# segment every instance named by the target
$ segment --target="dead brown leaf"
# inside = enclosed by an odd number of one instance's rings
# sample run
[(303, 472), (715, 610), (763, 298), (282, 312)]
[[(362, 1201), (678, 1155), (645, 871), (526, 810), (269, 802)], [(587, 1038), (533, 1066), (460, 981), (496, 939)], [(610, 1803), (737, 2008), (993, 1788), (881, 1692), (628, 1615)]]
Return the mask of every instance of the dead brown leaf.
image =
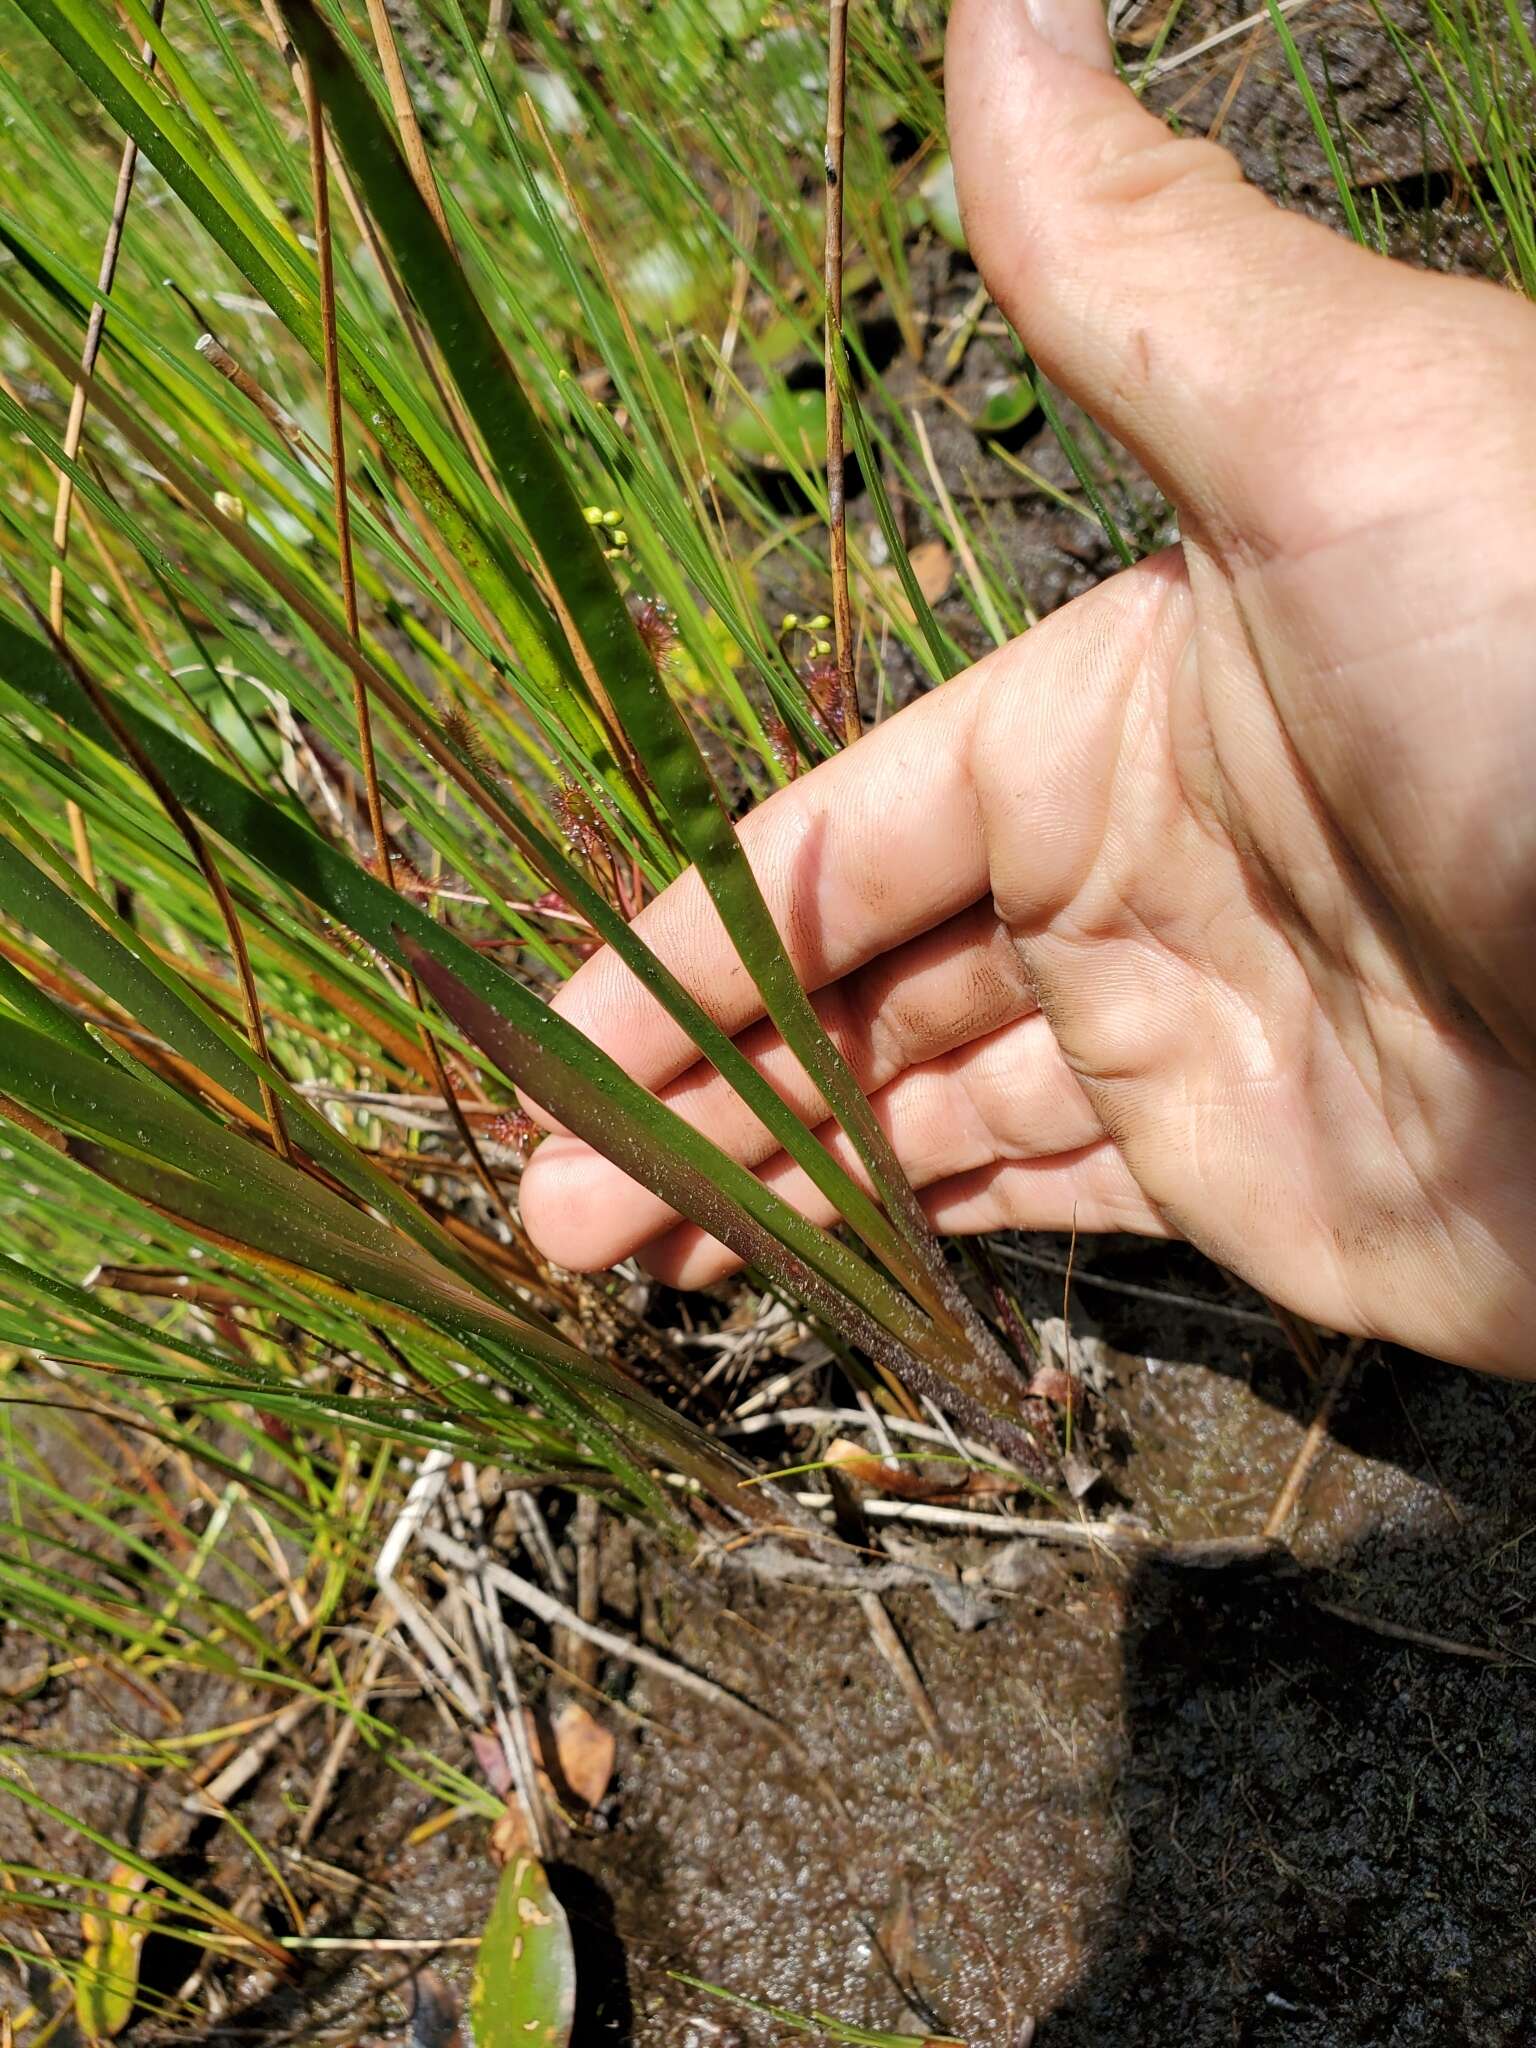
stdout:
[(492, 1826), (489, 1845), (492, 1858), (499, 1867), (506, 1868), (518, 1858), (532, 1855), (534, 1846), (530, 1827), (522, 1803), (515, 1792), (510, 1792), (504, 1809)]
[(1046, 1364), (1039, 1367), (1029, 1383), (1028, 1392), (1033, 1396), (1046, 1400), (1055, 1406), (1065, 1408), (1074, 1418), (1080, 1413), (1083, 1405), (1083, 1390), (1081, 1380), (1052, 1364)]
[(925, 1475), (903, 1465), (888, 1466), (879, 1455), (851, 1440), (838, 1437), (825, 1452), (825, 1462), (850, 1479), (889, 1496), (916, 1501), (938, 1502), (1017, 1491), (1018, 1482), (1006, 1474), (974, 1469), (939, 1477)]
[(597, 1808), (606, 1794), (613, 1775), (617, 1745), (612, 1731), (602, 1725), (580, 1702), (571, 1699), (562, 1708), (554, 1724), (555, 1760), (563, 1785), (589, 1809)]
[[(931, 605), (938, 603), (948, 592), (954, 577), (954, 556), (945, 543), (936, 539), (920, 543), (910, 551), (908, 559), (918, 588), (926, 602)], [(873, 603), (909, 624), (915, 623), (915, 615), (895, 566), (888, 564), (859, 579), (858, 594), (861, 602)]]
[(909, 552), (909, 560), (919, 591), (930, 605), (936, 604), (946, 595), (954, 579), (954, 554), (942, 540), (934, 539), (919, 544)]

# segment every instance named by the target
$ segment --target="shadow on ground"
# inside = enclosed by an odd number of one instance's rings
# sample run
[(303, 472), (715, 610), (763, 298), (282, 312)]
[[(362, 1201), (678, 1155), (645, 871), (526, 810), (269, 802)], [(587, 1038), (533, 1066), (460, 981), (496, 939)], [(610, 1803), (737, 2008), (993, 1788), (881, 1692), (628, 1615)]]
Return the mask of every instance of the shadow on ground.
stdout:
[[(660, 1559), (642, 1568), (635, 1615), (672, 1652), (775, 1709), (833, 1774), (858, 1822), (845, 1840), (784, 1763), (659, 1690), (634, 1696), (670, 1730), (632, 1742), (614, 1834), (580, 1852), (609, 1893), (628, 1964), (636, 2048), (731, 2039), (767, 2048), (782, 2032), (749, 2016), (716, 2035), (721, 2009), (672, 1983), (673, 1968), (794, 2008), (881, 2027), (942, 2023), (973, 2044), (1013, 2048), (1036, 2016), (1038, 2048), (1452, 2048), (1515, 2048), (1536, 2033), (1536, 1393), (1400, 1356), (1367, 1363), (1348, 1392), (1293, 1529), (1290, 1558), (1207, 1571), (1022, 1548), (1015, 1596), (999, 1621), (964, 1635), (916, 1596), (892, 1605), (952, 1740), (936, 1759), (849, 1606), (780, 1590), (705, 1587)], [(1105, 1496), (1173, 1535), (1227, 1537), (1257, 1530), (1293, 1459), (1315, 1394), (1254, 1325), (1217, 1369), (1112, 1351), (1099, 1413)], [(1130, 1299), (1105, 1334), (1134, 1342), (1149, 1306)]]
[[(1343, 1556), (1320, 1589), (1303, 1573), (1139, 1569), (1128, 1600), (1124, 1687), (1125, 1762), (1118, 1790), (1127, 1872), (1121, 1896), (1096, 1929), (1091, 1964), (1039, 2030), (1041, 2048), (1102, 2044), (1284, 2044), (1290, 2048), (1529, 2043), (1536, 2031), (1536, 1720), (1536, 1673), (1385, 1638), (1315, 1604), (1318, 1590), (1336, 1602), (1354, 1579), (1379, 1613), (1383, 1560), (1364, 1551)], [(1486, 1641), (1490, 1614), (1472, 1588), (1485, 1559), (1412, 1544), (1391, 1559), (1393, 1576), (1433, 1603), (1435, 1620)], [(1452, 1620), (1447, 1605), (1479, 1609)]]

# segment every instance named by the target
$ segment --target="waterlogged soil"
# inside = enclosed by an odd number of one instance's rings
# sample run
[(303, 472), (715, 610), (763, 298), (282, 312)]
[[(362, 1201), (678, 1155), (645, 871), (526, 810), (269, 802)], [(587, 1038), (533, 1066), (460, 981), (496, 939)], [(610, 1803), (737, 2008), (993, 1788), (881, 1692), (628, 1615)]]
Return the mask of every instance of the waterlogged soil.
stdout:
[[(657, 1559), (650, 1568), (652, 1622), (673, 1653), (770, 1709), (804, 1741), (849, 1808), (844, 1825), (790, 1762), (694, 1703), (647, 1685), (630, 1696), (667, 1725), (627, 1739), (613, 1831), (571, 1852), (599, 1887), (628, 1965), (613, 2037), (653, 2044), (718, 2040), (719, 2008), (667, 1979), (672, 1968), (794, 2008), (892, 2028), (950, 2028), (971, 2043), (1024, 2043), (1032, 2015), (1048, 2048), (1100, 2045), (1517, 2043), (1536, 2032), (1536, 1558), (1536, 1397), (1400, 1356), (1362, 1370), (1302, 1502), (1287, 1560), (1212, 1569), (1117, 1561), (1026, 1545), (1012, 1555), (1017, 1590), (996, 1622), (962, 1633), (924, 1596), (889, 1603), (946, 1732), (937, 1755), (850, 1602), (708, 1584)], [(1091, 1444), (1105, 1464), (1094, 1511), (1122, 1504), (1170, 1536), (1239, 1536), (1259, 1529), (1294, 1459), (1315, 1392), (1267, 1340), (1225, 1369), (1094, 1350), (1104, 1377)], [(773, 2022), (732, 2017), (744, 2044), (781, 2039)]]
[[(1002, 2048), (1282, 2048), (1516, 2048), (1536, 2032), (1536, 1393), (1392, 1352), (1363, 1358), (1347, 1385), (1279, 1556), (1213, 1566), (1102, 1556), (1021, 1539), (1009, 1546), (996, 1618), (962, 1629), (924, 1592), (887, 1600), (943, 1728), (936, 1751), (852, 1599), (701, 1574), (605, 1520), (603, 1594), (606, 1619), (769, 1711), (816, 1767), (704, 1702), (615, 1664), (600, 1675), (620, 1750), (613, 1784), (593, 1826), (566, 1838), (554, 1876), (574, 1927), (582, 1991), (577, 2043), (656, 2048), (760, 2048), (790, 2038), (777, 2022), (731, 2008), (680, 1981), (678, 1972), (801, 2012)], [(1189, 1253), (1119, 1242), (1078, 1253), (1074, 1358), (1095, 1388), (1078, 1447), (1100, 1474), (1083, 1507), (1182, 1539), (1242, 1538), (1260, 1530), (1299, 1451), (1320, 1393), (1251, 1298)], [(435, 1810), (416, 1788), (363, 1758), (351, 1772), (308, 1865), (283, 1865), (310, 1908), (310, 1931), (462, 1940), (482, 1925), (494, 1880), (479, 1819), (411, 1842)], [(224, 1977), (222, 2017), (194, 2038), (450, 2046), (428, 2005), (408, 2024), (411, 1958), (325, 1956), (288, 1986)], [(291, 1814), (325, 1748), (319, 1733), (286, 1747), (244, 1818), (267, 1840), (291, 1840)], [(926, 1555), (958, 1575), (999, 1556), (996, 1539), (925, 1538)], [(1194, 1364), (1167, 1355), (1181, 1318), (1204, 1330), (1209, 1357)], [(1037, 1318), (1060, 1309), (1060, 1277), (1020, 1274)], [(1221, 1315), (1117, 1292), (1125, 1286), (1204, 1297)], [(789, 1430), (756, 1446), (789, 1462), (806, 1437)], [(435, 1964), (461, 1994), (468, 1956), (449, 1949)]]

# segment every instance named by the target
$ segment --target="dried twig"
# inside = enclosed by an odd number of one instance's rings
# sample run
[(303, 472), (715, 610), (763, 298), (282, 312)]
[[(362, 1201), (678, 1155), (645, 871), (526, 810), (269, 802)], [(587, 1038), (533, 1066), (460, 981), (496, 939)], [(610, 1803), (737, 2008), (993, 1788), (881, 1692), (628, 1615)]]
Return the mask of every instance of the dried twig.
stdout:
[[(574, 1518), (574, 1535), (577, 1575), (577, 1610), (584, 1621), (596, 1622), (600, 1604), (600, 1504), (594, 1495), (583, 1493), (578, 1497)], [(576, 1674), (587, 1687), (595, 1687), (598, 1676), (598, 1650), (588, 1637), (576, 1642), (573, 1663)]]
[(323, 465), (323, 453), (300, 425), (278, 404), (244, 365), (240, 363), (212, 332), (205, 331), (195, 340), (194, 349), (212, 369), (229, 383), (258, 411), (269, 426), (302, 458)]
[(766, 1583), (800, 1585), (823, 1593), (858, 1594), (904, 1590), (927, 1592), (957, 1627), (968, 1631), (995, 1617), (998, 1609), (984, 1588), (974, 1589), (957, 1570), (930, 1564), (919, 1556), (872, 1555), (867, 1559), (852, 1550), (846, 1563), (805, 1557), (775, 1544), (737, 1544), (705, 1555), (723, 1571), (738, 1571)]
[(432, 1628), (424, 1611), (397, 1579), (396, 1572), (406, 1550), (445, 1483), (452, 1456), (446, 1449), (428, 1451), (400, 1512), (385, 1539), (374, 1566), (375, 1581), (427, 1659), (435, 1675), (466, 1719), (477, 1726), (482, 1718), (479, 1705)]
[(465, 1936), (406, 1937), (278, 1937), (279, 1945), (286, 1950), (322, 1953), (338, 1953), (425, 1954), (447, 1949), (479, 1948), (482, 1937), (476, 1934)]
[(936, 461), (926, 426), (919, 409), (913, 408), (910, 417), (925, 468), (943, 516), (949, 528), (949, 536), (972, 588), (978, 610), (985, 626), (995, 645), (1002, 646), (1008, 637), (971, 545), (964, 523), (960, 519)]
[(942, 1757), (949, 1752), (950, 1743), (919, 1671), (889, 1615), (879, 1594), (867, 1592), (859, 1595), (859, 1602), (877, 1649), (893, 1673), (936, 1754)]
[[(745, 1416), (721, 1427), (723, 1436), (750, 1435), (768, 1430), (798, 1426), (843, 1429), (873, 1426), (870, 1414), (862, 1409), (799, 1406)], [(902, 1416), (887, 1413), (878, 1418), (883, 1431), (940, 1447), (958, 1448), (962, 1455), (989, 1469), (1016, 1470), (994, 1450), (936, 1424), (918, 1422)]]
[[(301, 1850), (311, 1841), (327, 1809), (342, 1767), (357, 1737), (358, 1723), (355, 1716), (349, 1715), (341, 1723), (313, 1783), (306, 1809), (299, 1823), (296, 1839)], [(361, 1668), (348, 1687), (348, 1700), (360, 1712), (365, 1709), (388, 1653), (387, 1622), (382, 1622), (364, 1657)]]
[(1502, 1665), (1528, 1661), (1503, 1651), (1459, 1641), (1364, 1613), (1359, 1610), (1315, 1598), (1312, 1603), (1319, 1611), (1380, 1636), (1444, 1654)]
[(1282, 1536), (1294, 1513), (1311, 1472), (1324, 1447), (1334, 1410), (1366, 1341), (1354, 1338), (1336, 1357), (1325, 1381), (1319, 1403), (1289, 1472), (1264, 1525), (1263, 1534), (1266, 1539), (1276, 1539)]
[(321, 1704), (320, 1695), (300, 1697), (284, 1708), (255, 1739), (244, 1745), (229, 1764), (205, 1786), (188, 1794), (183, 1803), (184, 1810), (193, 1813), (221, 1812), (251, 1782), (275, 1747), (314, 1710)]
[[(487, 1579), (483, 1545), (483, 1519), (471, 1469), (464, 1486), (464, 1505), (473, 1522), (476, 1544), (475, 1590), (470, 1602), (471, 1616), (484, 1638), (493, 1672), (492, 1715), (535, 1854), (546, 1861), (552, 1849), (549, 1822), (538, 1778), (535, 1756), (511, 1653), (509, 1634), (498, 1602)], [(461, 1517), (455, 1524), (456, 1537), (465, 1533)], [(455, 1505), (451, 1492), (447, 1498), (451, 1514)]]
[(802, 1744), (768, 1714), (717, 1683), (639, 1643), (583, 1618), (576, 1610), (500, 1564), (479, 1559), (471, 1549), (436, 1529), (422, 1528), (418, 1540), (432, 1555), (459, 1570), (475, 1574), (546, 1624), (586, 1638), (603, 1651), (709, 1703), (773, 1741), (803, 1769), (842, 1819), (849, 1818), (840, 1798)]
[[(1272, 18), (1266, 8), (1213, 32), (1192, 45), (1169, 56), (1161, 57), (1141, 71), (1136, 82), (1138, 87), (1161, 78), (1206, 54), (1213, 49), (1268, 23)], [(1310, 0), (1278, 0), (1279, 11), (1286, 16), (1308, 5)]]

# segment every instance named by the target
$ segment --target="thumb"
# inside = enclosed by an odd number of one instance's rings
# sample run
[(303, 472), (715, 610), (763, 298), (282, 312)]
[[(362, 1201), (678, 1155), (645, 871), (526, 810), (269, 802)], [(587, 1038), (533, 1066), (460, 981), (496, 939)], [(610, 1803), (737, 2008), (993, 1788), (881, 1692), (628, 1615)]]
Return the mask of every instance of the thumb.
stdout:
[(957, 0), (950, 17), (945, 80), (957, 186), (971, 248), (992, 294), (1047, 373), (1134, 453), (1192, 524), (1218, 545), (1235, 537), (1283, 546), (1289, 536), (1269, 530), (1295, 500), (1299, 470), (1312, 474), (1339, 452), (1401, 428), (1385, 415), (1405, 386), (1391, 368), (1434, 358), (1447, 322), (1464, 334), (1466, 292), (1474, 319), (1499, 292), (1427, 277), (1354, 246), (1319, 224), (1281, 210), (1244, 181), (1234, 159), (1210, 142), (1175, 136), (1116, 78), (1101, 0)]

